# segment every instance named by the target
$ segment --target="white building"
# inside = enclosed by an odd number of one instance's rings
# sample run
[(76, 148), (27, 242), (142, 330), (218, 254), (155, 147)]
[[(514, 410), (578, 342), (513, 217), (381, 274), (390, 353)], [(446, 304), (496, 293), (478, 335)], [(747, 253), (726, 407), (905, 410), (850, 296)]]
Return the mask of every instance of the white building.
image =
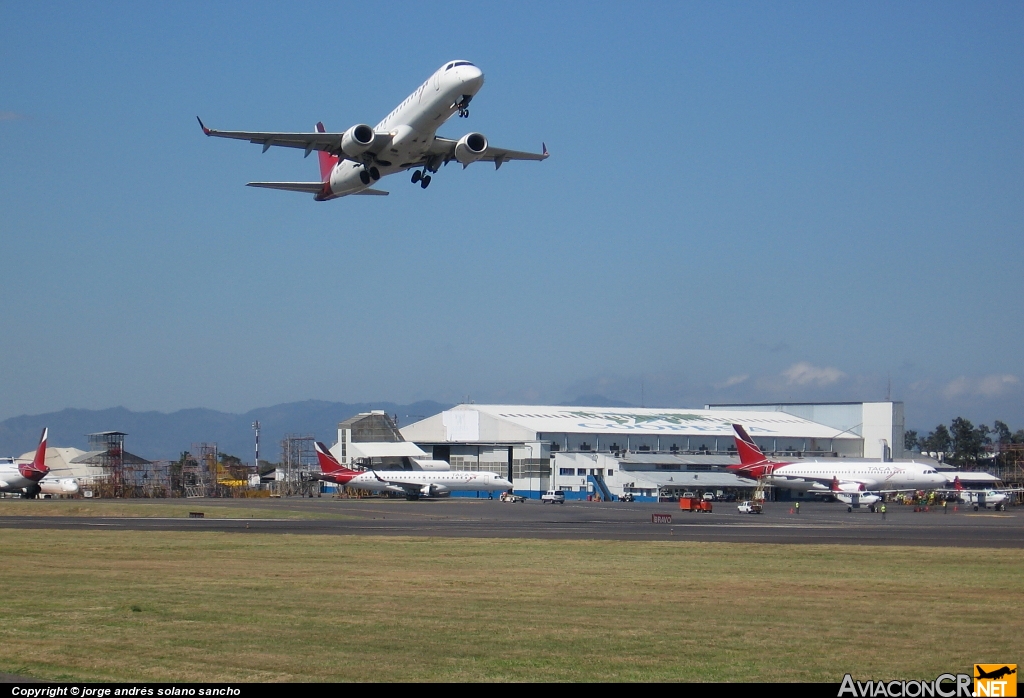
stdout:
[[(401, 429), (402, 436), (457, 470), (488, 470), (510, 477), (517, 492), (534, 498), (547, 489), (562, 489), (573, 498), (621, 496), (626, 493), (649, 499), (691, 491), (740, 490), (753, 484), (725, 471), (725, 466), (736, 462), (732, 423), (742, 424), (765, 452), (792, 458), (805, 456), (864, 457), (867, 439), (883, 431), (881, 425), (865, 430), (863, 422), (826, 424), (786, 411), (757, 406), (748, 409), (716, 407), (701, 410), (464, 404)], [(898, 446), (902, 447), (902, 403), (864, 403), (889, 405), (892, 422), (885, 433), (892, 439), (899, 429)], [(862, 407), (862, 413), (875, 418), (882, 410)], [(846, 406), (860, 403), (843, 403), (838, 413), (848, 418)], [(818, 405), (823, 415), (832, 419), (827, 405)]]

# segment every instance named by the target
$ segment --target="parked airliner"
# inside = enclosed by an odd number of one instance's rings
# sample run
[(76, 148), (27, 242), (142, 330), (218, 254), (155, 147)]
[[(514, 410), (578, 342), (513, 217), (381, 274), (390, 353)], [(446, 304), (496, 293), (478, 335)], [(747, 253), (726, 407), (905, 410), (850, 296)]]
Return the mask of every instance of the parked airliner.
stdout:
[(807, 492), (835, 493), (886, 492), (939, 489), (947, 483), (946, 478), (929, 465), (912, 462), (906, 463), (882, 462), (878, 460), (829, 458), (825, 459), (810, 459), (792, 462), (776, 462), (767, 458), (741, 425), (733, 424), (736, 443), (741, 463), (727, 468), (740, 476), (756, 479), (767, 476), (771, 484), (778, 487)]
[(223, 131), (208, 128), (199, 120), (200, 125), (207, 136), (239, 139), (262, 145), (265, 153), (272, 145), (303, 149), (306, 157), (314, 150), (319, 151), (321, 180), (317, 182), (250, 182), (248, 186), (312, 193), (318, 202), (353, 194), (370, 195), (388, 195), (385, 191), (371, 188), (372, 183), (387, 175), (413, 169), (412, 182), (426, 189), (439, 167), (455, 159), (465, 167), (476, 161), (492, 161), (497, 169), (508, 160), (545, 160), (549, 155), (544, 145), (540, 154), (493, 147), (483, 134), (471, 132), (456, 140), (436, 136), (436, 130), (453, 115), (468, 117), (470, 102), (483, 85), (484, 75), (480, 69), (468, 61), (456, 59), (442, 66), (377, 125), (357, 124), (340, 133), (326, 133), (322, 123), (317, 123), (315, 132), (305, 133)]
[(512, 489), (512, 483), (492, 472), (448, 471), (355, 471), (341, 465), (322, 443), (316, 441), (315, 446), (321, 471), (320, 479), (344, 486), (371, 491), (388, 491), (405, 495), (407, 499), (415, 500), (421, 497), (447, 497), (452, 491), (503, 491)]
[(11, 458), (0, 460), (0, 492), (20, 493), (23, 498), (34, 498), (42, 491), (39, 483), (50, 470), (45, 464), (45, 454), (48, 430), (44, 428), (34, 457), (31, 463), (20, 463)]

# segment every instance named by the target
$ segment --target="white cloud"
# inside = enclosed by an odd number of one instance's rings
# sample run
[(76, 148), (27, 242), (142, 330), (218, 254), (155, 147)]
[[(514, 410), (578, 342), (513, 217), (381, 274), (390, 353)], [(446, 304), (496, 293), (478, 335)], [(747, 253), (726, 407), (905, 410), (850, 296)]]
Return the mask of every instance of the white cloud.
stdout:
[(951, 381), (943, 388), (942, 393), (948, 400), (965, 395), (976, 395), (991, 398), (1004, 394), (1020, 383), (1020, 379), (1012, 374), (993, 374), (977, 378), (971, 378), (964, 376), (957, 377)]
[(11, 121), (20, 120), (26, 117), (22, 114), (11, 111), (6, 111), (0, 110), (0, 121)]
[(837, 382), (847, 375), (835, 367), (817, 367), (807, 362), (798, 362), (781, 373), (792, 384), (803, 386), (811, 385), (818, 386), (826, 386)]
[(722, 389), (738, 385), (748, 380), (749, 376), (747, 373), (742, 375), (737, 375), (729, 377), (724, 383), (717, 384), (715, 387)]

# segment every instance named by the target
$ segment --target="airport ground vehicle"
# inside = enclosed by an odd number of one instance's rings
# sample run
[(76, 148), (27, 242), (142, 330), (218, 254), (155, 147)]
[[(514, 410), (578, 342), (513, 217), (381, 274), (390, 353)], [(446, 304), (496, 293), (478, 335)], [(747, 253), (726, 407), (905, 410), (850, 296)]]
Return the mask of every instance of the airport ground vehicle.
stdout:
[(547, 491), (542, 495), (541, 500), (544, 503), (554, 503), (565, 504), (565, 494), (561, 491)]
[(634, 495), (630, 493), (627, 493), (618, 498), (620, 502), (634, 502), (635, 500)]
[(700, 498), (693, 498), (681, 497), (679, 500), (679, 506), (680, 510), (685, 511), (711, 513), (712, 511), (712, 503), (708, 500)]
[(707, 493), (704, 493), (702, 498), (703, 500), (711, 502), (716, 501), (716, 497), (713, 493), (709, 492), (705, 492)]
[(504, 492), (499, 497), (500, 501), (505, 502), (517, 503), (521, 502), (525, 502), (525, 498), (519, 495), (509, 492)]
[(748, 500), (740, 503), (737, 508), (740, 513), (758, 514), (762, 514), (762, 505), (758, 502)]

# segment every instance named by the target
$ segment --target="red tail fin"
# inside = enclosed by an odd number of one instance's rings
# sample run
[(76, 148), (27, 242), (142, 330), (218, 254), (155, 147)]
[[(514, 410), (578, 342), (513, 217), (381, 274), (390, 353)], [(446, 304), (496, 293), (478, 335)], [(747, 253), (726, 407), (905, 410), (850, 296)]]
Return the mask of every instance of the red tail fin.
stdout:
[[(321, 178), (321, 182), (327, 182), (332, 171), (339, 161), (339, 157), (323, 151), (318, 151), (319, 162)], [(321, 121), (316, 124), (316, 131), (320, 133), (325, 133), (325, 128)]]
[(839, 483), (837, 477), (834, 476), (829, 489), (833, 492), (840, 492), (840, 488)]
[(741, 425), (733, 424), (736, 444), (742, 467), (751, 466), (766, 463), (767, 459), (759, 448)]
[(959, 477), (958, 476), (954, 478), (953, 486), (956, 491), (961, 491), (964, 489)]
[(352, 474), (356, 474), (356, 471), (351, 470), (342, 466), (330, 452), (324, 444), (320, 442), (315, 442), (315, 447), (321, 471), (324, 475)]
[(23, 464), (19, 466), (19, 471), (23, 476), (32, 480), (37, 481), (41, 479), (49, 472), (49, 468), (45, 464), (45, 453), (47, 445), (48, 429), (44, 428), (42, 435), (33, 460), (31, 464)]

